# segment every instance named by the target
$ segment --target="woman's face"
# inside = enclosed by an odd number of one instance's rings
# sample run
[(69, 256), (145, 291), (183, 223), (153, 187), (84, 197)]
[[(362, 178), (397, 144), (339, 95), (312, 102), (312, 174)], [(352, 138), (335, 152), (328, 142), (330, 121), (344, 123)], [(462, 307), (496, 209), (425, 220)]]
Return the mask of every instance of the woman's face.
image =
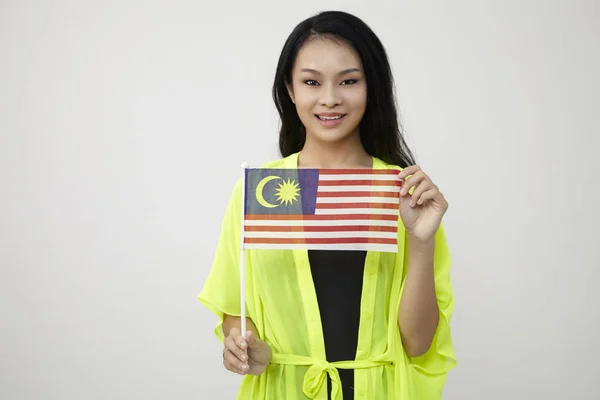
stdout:
[(287, 86), (290, 96), (295, 105), (300, 119), (306, 128), (307, 140), (313, 140), (329, 142), (336, 142), (358, 134), (358, 127), (366, 109), (367, 87), (362, 64), (359, 56), (351, 46), (340, 40), (324, 37), (317, 37), (307, 41), (299, 51), (292, 70), (292, 82)]

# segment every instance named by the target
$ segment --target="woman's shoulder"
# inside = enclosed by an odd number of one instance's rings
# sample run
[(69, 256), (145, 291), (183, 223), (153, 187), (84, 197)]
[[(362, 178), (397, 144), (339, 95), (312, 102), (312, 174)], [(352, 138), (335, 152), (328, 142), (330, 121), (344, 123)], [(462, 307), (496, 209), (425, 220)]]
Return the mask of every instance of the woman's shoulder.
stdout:
[(391, 164), (380, 159), (380, 158), (373, 156), (373, 169), (389, 169), (401, 171), (403, 168), (397, 165)]

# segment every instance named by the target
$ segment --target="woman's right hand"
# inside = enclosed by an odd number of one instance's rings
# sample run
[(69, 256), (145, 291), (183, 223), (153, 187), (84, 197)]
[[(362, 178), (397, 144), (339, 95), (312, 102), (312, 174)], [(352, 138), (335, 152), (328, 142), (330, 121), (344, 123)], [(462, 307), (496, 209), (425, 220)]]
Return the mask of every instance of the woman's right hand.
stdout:
[(223, 360), (224, 365), (227, 370), (243, 375), (247, 374), (256, 375), (260, 375), (265, 371), (272, 358), (272, 351), (268, 344), (256, 337), (251, 331), (247, 331), (245, 340), (241, 335), (240, 329), (234, 327), (230, 329), (229, 333), (224, 341)]

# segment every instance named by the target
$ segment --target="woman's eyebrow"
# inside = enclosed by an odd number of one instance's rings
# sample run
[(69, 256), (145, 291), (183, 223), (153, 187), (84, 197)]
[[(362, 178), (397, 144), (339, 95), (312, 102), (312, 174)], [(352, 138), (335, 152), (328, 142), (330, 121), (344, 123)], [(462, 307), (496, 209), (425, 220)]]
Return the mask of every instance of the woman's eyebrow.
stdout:
[[(350, 68), (339, 72), (337, 75), (338, 76), (347, 74), (353, 72), (362, 72), (361, 69), (357, 68)], [(313, 73), (319, 75), (321, 75), (321, 72), (318, 71), (313, 69), (308, 68), (304, 68), (300, 70), (302, 71), (300, 72), (306, 72)]]

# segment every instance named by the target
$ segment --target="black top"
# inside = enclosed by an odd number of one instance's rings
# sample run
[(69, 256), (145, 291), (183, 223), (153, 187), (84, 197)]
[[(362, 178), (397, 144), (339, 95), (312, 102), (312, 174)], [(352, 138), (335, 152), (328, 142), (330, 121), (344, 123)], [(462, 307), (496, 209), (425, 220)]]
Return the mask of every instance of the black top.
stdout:
[[(327, 362), (355, 360), (358, 341), (358, 331), (360, 319), (360, 308), (362, 292), (364, 266), (367, 251), (323, 250), (309, 250), (308, 254), (321, 317)], [(344, 399), (354, 399), (354, 369), (339, 369)], [(330, 398), (330, 380), (328, 376), (328, 398)]]

